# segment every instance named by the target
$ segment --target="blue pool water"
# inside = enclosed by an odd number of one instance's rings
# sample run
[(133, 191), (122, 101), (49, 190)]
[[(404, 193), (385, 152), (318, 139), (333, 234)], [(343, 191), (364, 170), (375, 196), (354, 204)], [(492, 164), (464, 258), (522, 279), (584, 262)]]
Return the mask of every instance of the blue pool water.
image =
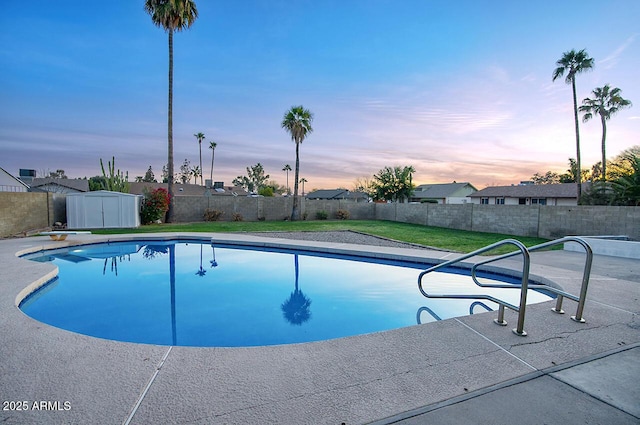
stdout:
[[(308, 253), (272, 252), (263, 249), (214, 246), (194, 241), (168, 242), (141, 242), (101, 244), (40, 253), (29, 257), (37, 261), (51, 261), (59, 267), (59, 277), (26, 298), (19, 306), (24, 313), (47, 324), (78, 333), (114, 340), (165, 345), (234, 347), (285, 344), (315, 341), (393, 329), (498, 308), (488, 301), (433, 299), (425, 299), (417, 289), (417, 273), (428, 266), (409, 263), (372, 263), (362, 259), (347, 259)], [(437, 273), (432, 284), (442, 286), (443, 292), (488, 293), (474, 285), (469, 277), (454, 273)], [(519, 290), (502, 290), (500, 297), (517, 304)], [(530, 290), (529, 302), (539, 302), (550, 298)]]

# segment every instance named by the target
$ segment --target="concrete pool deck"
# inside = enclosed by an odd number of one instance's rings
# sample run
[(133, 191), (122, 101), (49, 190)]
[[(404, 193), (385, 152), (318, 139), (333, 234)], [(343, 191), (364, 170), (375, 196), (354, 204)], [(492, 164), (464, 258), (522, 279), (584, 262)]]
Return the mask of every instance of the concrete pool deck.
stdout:
[[(45, 325), (24, 315), (15, 305), (21, 291), (34, 282), (44, 282), (54, 274), (54, 265), (17, 258), (16, 252), (100, 241), (170, 236), (168, 235), (80, 235), (58, 243), (45, 236), (0, 241), (0, 328), (3, 337), (0, 346), (0, 424), (47, 423), (155, 424), (160, 423), (236, 424), (271, 423), (281, 424), (444, 423), (638, 423), (640, 419), (640, 282), (640, 261), (595, 255), (583, 324), (570, 320), (577, 303), (565, 299), (563, 316), (551, 312), (554, 301), (528, 306), (525, 325), (526, 337), (513, 335), (516, 313), (506, 311), (507, 328), (493, 325), (494, 311), (383, 332), (314, 343), (250, 348), (200, 348), (159, 346), (117, 342), (80, 335)], [(210, 234), (219, 241), (264, 244), (270, 241), (281, 246), (320, 247), (339, 252), (374, 252), (381, 256), (402, 256), (426, 258), (454, 258), (456, 254), (438, 251), (275, 239), (244, 235)], [(585, 255), (576, 252), (554, 251), (532, 253), (531, 273), (548, 278), (572, 293), (579, 293)], [(502, 267), (521, 268), (517, 259), (501, 260)], [(202, 238), (204, 234), (180, 234)]]

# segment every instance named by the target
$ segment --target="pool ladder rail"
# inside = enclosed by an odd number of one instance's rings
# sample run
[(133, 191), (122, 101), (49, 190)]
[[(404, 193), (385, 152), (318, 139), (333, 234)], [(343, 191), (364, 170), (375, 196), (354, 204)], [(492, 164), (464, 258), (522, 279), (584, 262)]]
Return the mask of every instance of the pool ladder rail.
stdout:
[[(505, 307), (518, 312), (517, 327), (512, 330), (516, 335), (523, 336), (527, 335), (524, 329), (527, 293), (528, 289), (542, 289), (557, 295), (556, 304), (552, 311), (563, 315), (562, 304), (565, 297), (578, 302), (576, 314), (570, 318), (576, 322), (585, 323), (585, 319), (582, 317), (587, 291), (593, 257), (593, 253), (589, 244), (580, 237), (569, 236), (533, 246), (528, 248), (519, 241), (512, 239), (506, 239), (484, 247), (472, 252), (434, 266), (420, 273), (418, 279), (418, 288), (425, 297), (432, 298), (473, 299), (485, 299), (499, 304), (498, 318), (493, 320), (497, 325), (507, 326), (504, 316)], [(487, 288), (514, 288), (514, 284), (481, 283), (477, 277), (477, 267), (493, 262), (522, 254), (523, 259), (522, 275), (520, 287), (520, 300), (517, 306), (490, 295), (440, 294), (429, 294), (424, 290), (422, 281), (426, 274), (457, 263), (469, 258), (492, 250), (503, 245), (514, 245), (519, 250), (478, 262), (473, 265), (471, 271), (471, 277), (476, 285)], [(578, 296), (548, 285), (540, 284), (529, 284), (530, 258), (531, 252), (561, 244), (574, 241), (579, 244), (585, 249), (586, 257), (580, 293)]]

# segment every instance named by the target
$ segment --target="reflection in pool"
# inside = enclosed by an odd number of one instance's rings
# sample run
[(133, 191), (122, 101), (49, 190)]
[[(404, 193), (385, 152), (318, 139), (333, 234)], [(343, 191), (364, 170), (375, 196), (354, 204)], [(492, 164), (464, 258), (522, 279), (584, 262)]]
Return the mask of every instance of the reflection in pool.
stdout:
[[(425, 299), (417, 289), (417, 274), (427, 265), (385, 261), (381, 263), (361, 258), (356, 260), (322, 254), (210, 245), (196, 241), (140, 242), (100, 244), (46, 252), (26, 257), (38, 261), (53, 261), (59, 268), (59, 277), (25, 299), (19, 306), (25, 313), (38, 320), (63, 329), (97, 337), (123, 341), (164, 345), (229, 347), (283, 344), (315, 341), (393, 329), (441, 319), (472, 314), (475, 306), (478, 312), (498, 308), (494, 303), (469, 300)], [(477, 288), (467, 275), (451, 271), (430, 279), (445, 292), (488, 293), (487, 289)], [(518, 303), (519, 289), (502, 289), (500, 297)], [(529, 303), (549, 300), (545, 295), (530, 290)]]

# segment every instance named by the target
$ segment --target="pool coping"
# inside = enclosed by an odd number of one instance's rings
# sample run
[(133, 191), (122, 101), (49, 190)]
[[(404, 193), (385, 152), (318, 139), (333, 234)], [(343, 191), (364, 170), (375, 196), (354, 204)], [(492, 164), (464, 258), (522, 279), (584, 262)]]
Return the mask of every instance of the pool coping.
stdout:
[[(109, 240), (135, 240), (151, 236), (138, 234), (117, 236), (83, 235), (64, 242), (49, 242), (42, 237), (0, 241), (0, 257), (5, 265), (0, 278), (0, 326), (5, 342), (0, 349), (3, 400), (48, 401), (48, 409), (2, 412), (0, 418), (7, 423), (62, 423), (66, 422), (137, 423), (163, 422), (288, 423), (295, 416), (297, 423), (367, 423), (461, 395), (540, 370), (585, 358), (627, 344), (640, 343), (640, 330), (635, 322), (638, 312), (637, 300), (621, 299), (622, 294), (638, 288), (636, 283), (594, 274), (591, 283), (600, 300), (588, 300), (585, 310), (586, 325), (549, 312), (552, 302), (529, 307), (525, 327), (530, 334), (525, 339), (491, 323), (496, 313), (484, 313), (394, 330), (328, 341), (282, 346), (242, 348), (206, 348), (170, 347), (115, 342), (80, 335), (43, 325), (28, 317), (16, 308), (17, 294), (32, 282), (44, 280), (55, 271), (51, 264), (38, 264), (16, 257), (17, 252)], [(444, 260), (456, 255), (440, 251), (296, 241), (235, 234), (207, 234), (220, 243), (274, 243), (285, 248), (322, 246), (340, 253), (366, 252), (386, 258), (396, 255)], [(571, 292), (580, 286), (580, 273), (534, 262), (531, 272), (550, 277)], [(203, 233), (155, 234), (152, 239), (203, 238)], [(553, 252), (571, 262), (580, 262), (582, 257), (576, 253)], [(507, 320), (515, 323), (515, 315), (507, 313)], [(538, 258), (551, 258), (547, 253), (539, 253)], [(517, 268), (518, 261), (504, 261)]]

